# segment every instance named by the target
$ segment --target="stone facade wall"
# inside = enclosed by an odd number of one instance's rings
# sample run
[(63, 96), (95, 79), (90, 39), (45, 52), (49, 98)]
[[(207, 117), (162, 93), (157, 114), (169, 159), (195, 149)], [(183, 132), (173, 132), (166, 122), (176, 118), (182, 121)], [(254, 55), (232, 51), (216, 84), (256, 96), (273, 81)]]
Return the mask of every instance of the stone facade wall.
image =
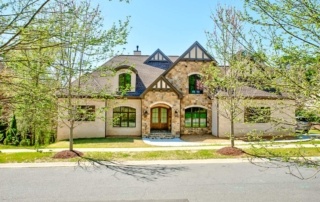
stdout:
[[(255, 130), (257, 134), (269, 135), (286, 134), (291, 134), (295, 129), (295, 111), (294, 102), (291, 100), (249, 100), (246, 104), (241, 106), (242, 111), (244, 111), (245, 106), (256, 107), (270, 107), (271, 113), (271, 119), (276, 120), (282, 123), (282, 124), (277, 123), (273, 122), (267, 123), (244, 123), (244, 114), (243, 112), (237, 116), (235, 126), (235, 136), (242, 136)], [(228, 137), (230, 133), (230, 120), (223, 116), (224, 106), (223, 100), (219, 99), (219, 109), (218, 111), (219, 115), (219, 119), (218, 123), (219, 125), (217, 134), (214, 133), (212, 134), (221, 137)]]
[[(211, 133), (212, 123), (211, 101), (208, 97), (208, 93), (205, 88), (203, 94), (189, 94), (189, 76), (193, 74), (202, 74), (202, 69), (207, 67), (207, 66), (211, 65), (211, 62), (195, 61), (181, 61), (176, 64), (176, 66), (167, 73), (166, 77), (177, 89), (183, 93), (183, 97), (181, 101), (180, 116), (181, 126), (180, 128), (181, 134), (206, 134)], [(184, 126), (185, 120), (185, 109), (192, 107), (199, 107), (207, 109), (207, 128), (187, 128)]]
[(180, 137), (180, 118), (179, 113), (175, 115), (175, 111), (179, 112), (180, 110), (180, 100), (176, 93), (172, 91), (163, 91), (151, 90), (145, 94), (144, 99), (142, 99), (142, 137), (146, 137), (150, 134), (151, 128), (150, 123), (151, 125), (151, 108), (158, 106), (166, 106), (171, 109), (171, 121), (170, 125), (171, 133), (173, 137)]
[[(95, 121), (77, 121), (75, 122), (74, 135), (73, 135), (75, 139), (80, 138), (105, 137), (105, 111), (104, 113), (105, 102), (104, 100), (96, 99), (75, 99), (72, 101), (74, 105), (94, 105), (95, 107), (95, 114), (96, 116)], [(61, 106), (59, 109), (59, 113), (57, 133), (57, 140), (69, 139), (70, 130), (69, 129), (68, 125), (68, 121), (66, 120), (67, 110), (64, 110)], [(57, 100), (59, 101), (59, 105), (62, 106), (66, 101), (66, 99), (59, 98), (61, 99)]]
[[(141, 100), (139, 99), (115, 99), (113, 100), (109, 100), (107, 101), (107, 105), (108, 111), (107, 109), (106, 128), (106, 136), (141, 136)], [(118, 107), (130, 107), (135, 109), (136, 111), (136, 126), (134, 127), (113, 127), (113, 108)]]

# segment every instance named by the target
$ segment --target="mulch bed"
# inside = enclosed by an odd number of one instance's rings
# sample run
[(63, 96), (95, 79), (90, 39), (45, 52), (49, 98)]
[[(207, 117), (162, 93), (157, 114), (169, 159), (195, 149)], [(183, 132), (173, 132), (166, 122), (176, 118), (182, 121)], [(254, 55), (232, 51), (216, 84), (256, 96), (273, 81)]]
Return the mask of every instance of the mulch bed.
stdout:
[(57, 153), (53, 156), (53, 158), (64, 159), (79, 157), (83, 156), (83, 153), (79, 151), (73, 150), (72, 151), (68, 150), (64, 150), (62, 151), (61, 151)]
[(223, 148), (222, 148), (218, 150), (217, 149), (217, 153), (221, 154), (222, 155), (234, 156), (238, 156), (243, 154), (246, 153), (242, 150), (236, 147), (225, 147)]

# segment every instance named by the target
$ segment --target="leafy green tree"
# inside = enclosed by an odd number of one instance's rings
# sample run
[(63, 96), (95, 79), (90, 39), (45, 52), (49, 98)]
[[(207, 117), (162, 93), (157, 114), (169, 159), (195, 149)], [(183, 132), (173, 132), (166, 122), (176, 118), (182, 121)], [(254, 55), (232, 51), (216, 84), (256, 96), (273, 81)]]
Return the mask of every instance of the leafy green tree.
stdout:
[(19, 121), (19, 130), (23, 139), (29, 139), (31, 145), (48, 143), (52, 137), (54, 133), (56, 125), (54, 125), (56, 117), (55, 90), (58, 83), (54, 80), (50, 70), (55, 59), (55, 50), (52, 48), (48, 48), (55, 42), (50, 42), (49, 25), (39, 26), (30, 26), (21, 33), (20, 37), (28, 37), (32, 35), (34, 43), (24, 47), (19, 50), (11, 51), (5, 55), (10, 58), (6, 63), (14, 74), (14, 79), (9, 87), (15, 87), (15, 92), (12, 92), (13, 97), (10, 104), (12, 104)]
[(320, 75), (319, 69), (320, 25), (319, 19), (320, 9), (320, 0), (314, 0), (299, 1), (289, 0), (278, 1), (260, 0), (246, 0), (245, 3), (247, 10), (245, 19), (257, 28), (261, 38), (262, 44), (267, 55), (263, 57), (265, 64), (273, 68), (275, 78), (273, 84), (275, 86), (292, 98), (296, 100), (298, 107), (304, 107), (320, 115), (320, 110), (319, 106), (320, 96), (318, 92)]
[(243, 53), (243, 47), (241, 43), (242, 38), (241, 37), (243, 27), (239, 18), (239, 13), (232, 7), (226, 8), (219, 6), (211, 17), (214, 24), (214, 30), (211, 32), (207, 32), (208, 46), (214, 54), (217, 59), (222, 65), (220, 68), (214, 65), (209, 68), (205, 68), (203, 77), (205, 85), (214, 97), (215, 101), (219, 100), (220, 104), (224, 108), (218, 114), (230, 121), (230, 135), (229, 133), (231, 147), (235, 146), (234, 142), (235, 136), (235, 124), (239, 118), (239, 115), (243, 113), (243, 106), (247, 104), (250, 100), (244, 94), (245, 89), (249, 86), (248, 81), (246, 78), (252, 67), (252, 63), (249, 57)]
[[(91, 71), (92, 66), (97, 65), (97, 61), (104, 59), (109, 56), (115, 46), (125, 44), (128, 33), (128, 19), (124, 22), (120, 21), (118, 26), (114, 25), (108, 30), (104, 30), (102, 26), (102, 18), (100, 15), (99, 7), (93, 8), (89, 1), (71, 1), (66, 5), (63, 1), (57, 3), (53, 12), (55, 15), (53, 16), (58, 22), (53, 29), (60, 37), (56, 40), (62, 45), (57, 48), (57, 59), (55, 66), (61, 87), (59, 93), (60, 97), (59, 104), (60, 112), (59, 116), (65, 125), (70, 128), (69, 139), (70, 143), (69, 150), (73, 150), (73, 137), (74, 129), (79, 123), (79, 114), (83, 113), (82, 109), (78, 109), (79, 102), (84, 102), (87, 98), (98, 97), (103, 98), (107, 97), (105, 89), (97, 91), (89, 85), (83, 85), (86, 81), (90, 80), (90, 74), (85, 74)], [(67, 110), (67, 114), (64, 113)]]
[[(252, 24), (256, 28), (257, 38), (260, 42), (261, 48), (265, 54), (258, 54), (258, 57), (262, 58), (264, 62), (264, 66), (271, 68), (273, 73), (273, 78), (269, 80), (269, 84), (273, 87), (279, 89), (280, 92), (295, 100), (297, 109), (303, 109), (303, 114), (311, 114), (314, 116), (320, 116), (320, 97), (319, 90), (320, 86), (319, 82), (320, 76), (319, 60), (320, 34), (320, 23), (319, 19), (320, 9), (320, 0), (245, 0), (245, 7), (244, 20)], [(305, 165), (320, 168), (320, 162), (304, 157), (304, 153), (299, 151), (295, 156), (299, 158), (290, 157), (293, 155), (281, 153), (269, 155), (273, 157), (275, 156), (288, 162), (294, 165)], [(263, 68), (262, 64), (259, 68)]]
[(18, 145), (20, 141), (20, 134), (18, 132), (16, 119), (14, 114), (11, 120), (10, 124), (7, 130), (6, 131), (6, 136), (5, 141), (4, 139), (5, 144), (9, 144)]

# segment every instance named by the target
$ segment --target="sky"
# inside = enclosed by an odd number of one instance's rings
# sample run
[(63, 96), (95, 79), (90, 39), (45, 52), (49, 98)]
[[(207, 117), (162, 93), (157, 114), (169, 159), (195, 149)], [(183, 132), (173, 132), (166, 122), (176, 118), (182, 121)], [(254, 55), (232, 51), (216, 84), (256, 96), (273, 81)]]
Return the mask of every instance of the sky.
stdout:
[(150, 55), (159, 48), (163, 52), (167, 55), (180, 55), (185, 51), (197, 40), (206, 49), (206, 38), (205, 31), (209, 31), (213, 30), (213, 23), (210, 17), (211, 13), (215, 11), (218, 4), (222, 6), (227, 5), (241, 9), (243, 5), (243, 0), (131, 0), (127, 3), (116, 0), (111, 1), (105, 0), (96, 0), (99, 2), (101, 11), (104, 18), (106, 28), (110, 27), (113, 22), (118, 22), (118, 20), (125, 20), (126, 16), (130, 16), (130, 25), (131, 29), (125, 46), (117, 48), (124, 51), (123, 54), (132, 54), (138, 45), (143, 55)]

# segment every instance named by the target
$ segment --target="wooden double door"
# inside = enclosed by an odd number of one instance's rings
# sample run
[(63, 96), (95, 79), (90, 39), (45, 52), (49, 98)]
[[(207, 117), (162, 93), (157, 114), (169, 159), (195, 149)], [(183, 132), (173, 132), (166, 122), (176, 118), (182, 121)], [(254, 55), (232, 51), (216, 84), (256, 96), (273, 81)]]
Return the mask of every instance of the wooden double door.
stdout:
[(151, 130), (170, 130), (171, 113), (171, 109), (170, 108), (160, 107), (155, 107), (151, 109)]

